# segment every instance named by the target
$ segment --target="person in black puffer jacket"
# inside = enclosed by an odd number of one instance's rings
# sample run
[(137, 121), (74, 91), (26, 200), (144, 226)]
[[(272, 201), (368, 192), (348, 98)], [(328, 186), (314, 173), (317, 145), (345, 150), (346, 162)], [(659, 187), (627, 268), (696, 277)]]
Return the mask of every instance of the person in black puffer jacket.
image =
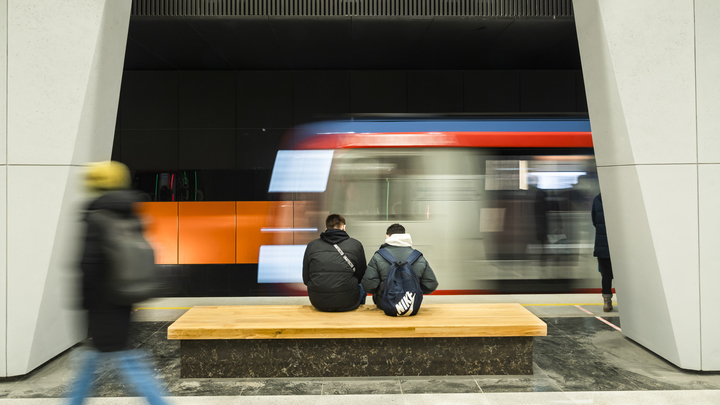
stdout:
[(602, 201), (601, 194), (594, 198), (591, 211), (592, 221), (596, 229), (595, 243), (593, 255), (598, 259), (598, 268), (602, 278), (602, 294), (604, 301), (603, 312), (608, 312), (612, 311), (612, 296), (613, 298), (612, 287), (613, 273), (606, 228)]
[(155, 379), (138, 350), (129, 350), (127, 346), (130, 324), (131, 306), (114, 304), (107, 299), (107, 278), (111, 264), (103, 243), (106, 231), (98, 222), (91, 219), (91, 212), (98, 210), (108, 210), (125, 217), (135, 216), (134, 204), (140, 201), (138, 194), (127, 189), (130, 184), (130, 172), (124, 164), (117, 162), (103, 162), (92, 164), (87, 171), (85, 181), (89, 191), (98, 196), (88, 206), (83, 219), (86, 225), (86, 232), (82, 241), (83, 251), (79, 266), (82, 277), (82, 305), (87, 311), (89, 336), (95, 349), (87, 352), (78, 376), (71, 389), (71, 398), (70, 405), (81, 405), (89, 393), (100, 358), (108, 358), (113, 360), (127, 381), (131, 383), (139, 394), (146, 397), (150, 405), (165, 405), (166, 403), (160, 395), (160, 390), (155, 384)]
[[(313, 241), (308, 244), (304, 254), (303, 265), (303, 281), (308, 289), (308, 294), (312, 305), (320, 311), (331, 312), (343, 312), (357, 309), (359, 305), (364, 304), (366, 295), (360, 283), (366, 271), (365, 254), (362, 244), (349, 236), (345, 230), (346, 223), (344, 217), (338, 214), (330, 214), (326, 220), (326, 230), (321, 234), (319, 239)], [(342, 252), (348, 259), (343, 258)]]

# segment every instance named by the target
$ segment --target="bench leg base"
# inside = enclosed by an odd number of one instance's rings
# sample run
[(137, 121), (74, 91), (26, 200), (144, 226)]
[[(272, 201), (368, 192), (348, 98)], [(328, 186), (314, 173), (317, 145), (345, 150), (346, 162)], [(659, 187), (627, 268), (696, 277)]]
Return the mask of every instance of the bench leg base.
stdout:
[(324, 377), (442, 375), (529, 375), (533, 373), (533, 337), (473, 337), (469, 338), (385, 338), (363, 339), (263, 339), (241, 340), (181, 340), (181, 378), (266, 378), (289, 377)]

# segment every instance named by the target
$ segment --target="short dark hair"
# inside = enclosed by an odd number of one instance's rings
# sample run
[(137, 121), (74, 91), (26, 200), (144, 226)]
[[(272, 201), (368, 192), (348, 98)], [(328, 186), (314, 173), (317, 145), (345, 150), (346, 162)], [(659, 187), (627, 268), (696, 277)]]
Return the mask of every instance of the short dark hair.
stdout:
[(331, 214), (327, 217), (326, 222), (326, 227), (327, 229), (336, 228), (341, 228), (341, 226), (346, 224), (345, 218), (342, 215), (338, 214)]
[(402, 234), (406, 233), (404, 226), (401, 225), (397, 223), (395, 223), (388, 227), (386, 233), (389, 237), (390, 236), (394, 234)]

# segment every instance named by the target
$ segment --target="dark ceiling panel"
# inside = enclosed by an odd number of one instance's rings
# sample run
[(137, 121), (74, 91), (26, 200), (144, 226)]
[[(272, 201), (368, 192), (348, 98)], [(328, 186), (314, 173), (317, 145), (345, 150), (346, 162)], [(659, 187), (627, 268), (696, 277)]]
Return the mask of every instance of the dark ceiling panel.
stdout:
[[(423, 51), (423, 66), (427, 69), (490, 69), (497, 64), (496, 60), (488, 55), (496, 38), (512, 23), (511, 19), (456, 18), (436, 17), (433, 22), (422, 45)], [(511, 53), (515, 50), (507, 47), (506, 52)]]
[(124, 70), (175, 70), (179, 68), (173, 65), (159, 56), (150, 51), (135, 41), (128, 37), (124, 66)]
[(414, 19), (402, 18), (352, 17), (352, 53), (351, 60), (353, 69), (406, 69), (410, 66), (422, 64), (423, 56), (421, 45), (426, 34), (432, 23), (432, 18), (420, 18)]
[(188, 24), (192, 27), (208, 42), (237, 70), (291, 69), (291, 65), (278, 41), (266, 16), (261, 17), (214, 17), (187, 18)]
[(333, 70), (337, 69), (358, 70), (484, 70), (581, 69), (574, 19), (526, 18), (435, 17), (263, 17), (131, 17), (126, 65), (127, 70), (177, 69), (182, 70)]
[(290, 61), (291, 68), (299, 70), (308, 69), (349, 69), (351, 65), (350, 60), (350, 45), (351, 17), (300, 18), (270, 17), (270, 23), (285, 53)]
[(574, 20), (570, 19), (555, 20), (551, 22), (543, 20), (523, 20), (517, 19), (496, 39), (494, 46), (494, 53), (498, 55), (504, 55), (509, 64), (517, 66), (521, 69), (580, 69), (579, 49), (576, 34)]
[(184, 18), (140, 17), (133, 17), (130, 22), (129, 37), (154, 54), (183, 70), (230, 70), (234, 67), (226, 60), (188, 24)]

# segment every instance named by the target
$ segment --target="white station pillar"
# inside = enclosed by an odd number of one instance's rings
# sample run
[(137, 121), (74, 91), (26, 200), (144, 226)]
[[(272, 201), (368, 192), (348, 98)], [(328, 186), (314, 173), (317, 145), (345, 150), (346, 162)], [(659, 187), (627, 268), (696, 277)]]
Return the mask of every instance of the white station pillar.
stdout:
[(85, 337), (76, 285), (78, 210), (83, 197), (79, 185), (80, 167), (89, 161), (110, 160), (132, 0), (74, 0), (52, 1), (0, 0), (0, 118), (0, 377), (25, 374), (62, 352)]
[(602, 195), (603, 199), (623, 333), (679, 367), (696, 370), (720, 370), (720, 185), (720, 23), (720, 3), (716, 0), (574, 0), (576, 23)]

